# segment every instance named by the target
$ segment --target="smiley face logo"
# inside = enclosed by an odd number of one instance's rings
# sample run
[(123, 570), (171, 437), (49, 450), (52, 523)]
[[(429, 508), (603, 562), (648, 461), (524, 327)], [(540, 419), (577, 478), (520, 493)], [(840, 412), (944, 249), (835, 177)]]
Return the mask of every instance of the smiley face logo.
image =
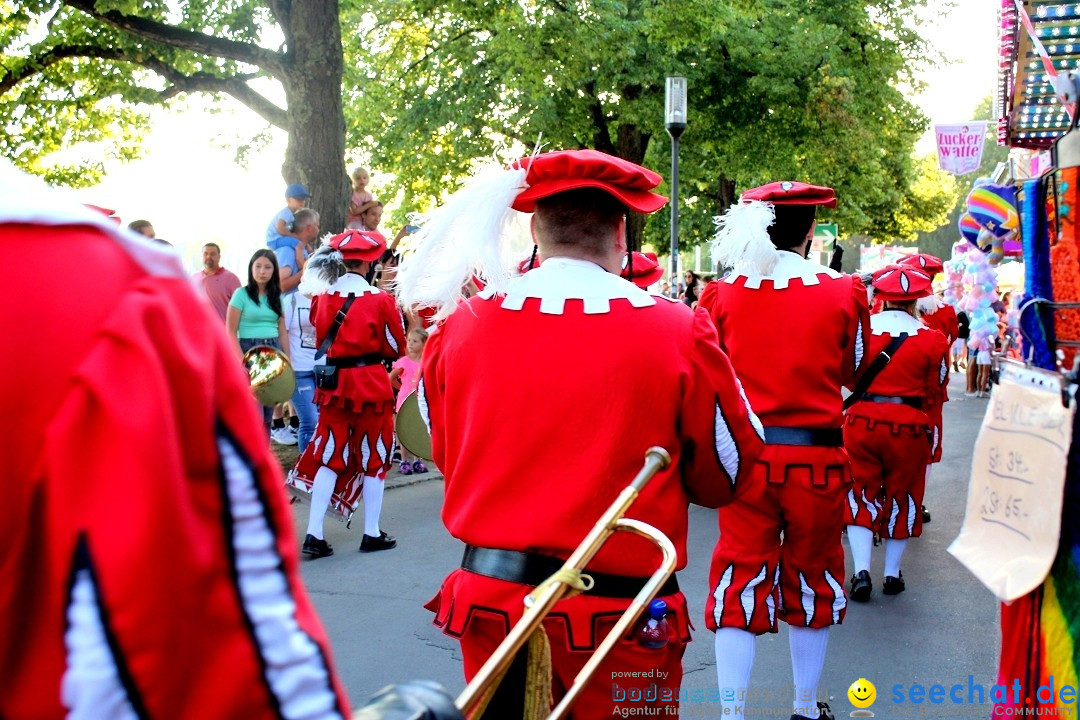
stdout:
[(851, 685), (848, 690), (848, 697), (853, 706), (860, 708), (868, 708), (873, 704), (876, 698), (876, 689), (874, 685), (864, 678), (860, 678)]

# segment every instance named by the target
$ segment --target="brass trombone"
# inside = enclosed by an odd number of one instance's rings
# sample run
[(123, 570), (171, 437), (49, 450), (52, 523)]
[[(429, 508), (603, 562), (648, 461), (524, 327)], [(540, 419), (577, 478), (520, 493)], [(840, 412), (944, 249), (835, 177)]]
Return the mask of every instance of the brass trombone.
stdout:
[[(565, 695), (548, 716), (548, 720), (563, 718), (605, 657), (652, 600), (675, 570), (677, 562), (676, 550), (670, 539), (651, 525), (623, 517), (646, 484), (656, 472), (670, 464), (671, 458), (667, 451), (659, 447), (652, 447), (647, 451), (644, 466), (597, 522), (585, 538), (564, 563), (562, 570), (582, 571), (613, 533), (626, 530), (655, 542), (663, 555), (661, 565), (633, 599), (629, 606), (575, 678)], [(555, 578), (539, 586), (525, 600), (526, 612), (456, 700), (457, 706), (467, 718), (487, 700), (515, 657), (555, 604), (569, 592), (572, 587), (561, 579)]]
[(250, 386), (257, 400), (264, 406), (271, 407), (289, 400), (295, 389), (295, 374), (290, 362), (283, 352), (267, 345), (255, 345), (244, 354), (243, 361), (249, 375)]

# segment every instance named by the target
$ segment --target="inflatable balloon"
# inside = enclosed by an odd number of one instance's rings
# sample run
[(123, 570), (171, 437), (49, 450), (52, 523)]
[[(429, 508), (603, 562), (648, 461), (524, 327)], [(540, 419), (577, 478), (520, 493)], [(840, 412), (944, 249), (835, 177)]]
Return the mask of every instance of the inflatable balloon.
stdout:
[(959, 231), (961, 235), (967, 242), (972, 244), (976, 243), (981, 227), (977, 221), (968, 213), (964, 213), (960, 218), (958, 224)]
[(968, 214), (981, 226), (996, 236), (1003, 237), (1019, 230), (1019, 216), (1016, 206), (1016, 188), (1011, 185), (983, 185), (973, 189), (967, 199)]

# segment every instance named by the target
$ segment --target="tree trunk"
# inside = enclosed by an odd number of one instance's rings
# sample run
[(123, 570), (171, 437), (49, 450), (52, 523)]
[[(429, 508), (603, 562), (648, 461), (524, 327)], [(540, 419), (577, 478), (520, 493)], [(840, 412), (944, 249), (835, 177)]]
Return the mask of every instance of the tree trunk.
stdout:
[(728, 208), (735, 204), (737, 200), (736, 189), (736, 183), (734, 179), (730, 179), (725, 175), (721, 173), (718, 178), (717, 203), (717, 215), (722, 215), (726, 212)]
[[(648, 133), (643, 132), (638, 126), (631, 124), (620, 124), (617, 131), (617, 155), (621, 158), (640, 165), (644, 159), (648, 144), (651, 137)], [(637, 251), (641, 249), (644, 234), (645, 216), (635, 212), (630, 212), (627, 221), (627, 243), (630, 250)]]
[(337, 233), (343, 231), (351, 191), (345, 163), (345, 125), (342, 103), (343, 53), (339, 21), (339, 3), (335, 0), (320, 0), (316, 2), (292, 2), (285, 31), (288, 44), (289, 72), (284, 82), (289, 121), (288, 143), (281, 173), (286, 183), (300, 182), (307, 186), (312, 195), (308, 205), (320, 213), (320, 225), (323, 232)]

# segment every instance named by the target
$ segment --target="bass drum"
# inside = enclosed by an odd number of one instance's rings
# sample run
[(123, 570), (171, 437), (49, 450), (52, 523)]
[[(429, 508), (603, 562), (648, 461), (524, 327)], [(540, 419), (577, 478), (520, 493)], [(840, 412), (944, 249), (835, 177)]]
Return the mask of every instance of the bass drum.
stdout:
[(398, 411), (395, 426), (398, 442), (409, 452), (418, 457), (429, 461), (433, 460), (431, 437), (421, 414), (418, 397), (415, 391), (406, 397)]

